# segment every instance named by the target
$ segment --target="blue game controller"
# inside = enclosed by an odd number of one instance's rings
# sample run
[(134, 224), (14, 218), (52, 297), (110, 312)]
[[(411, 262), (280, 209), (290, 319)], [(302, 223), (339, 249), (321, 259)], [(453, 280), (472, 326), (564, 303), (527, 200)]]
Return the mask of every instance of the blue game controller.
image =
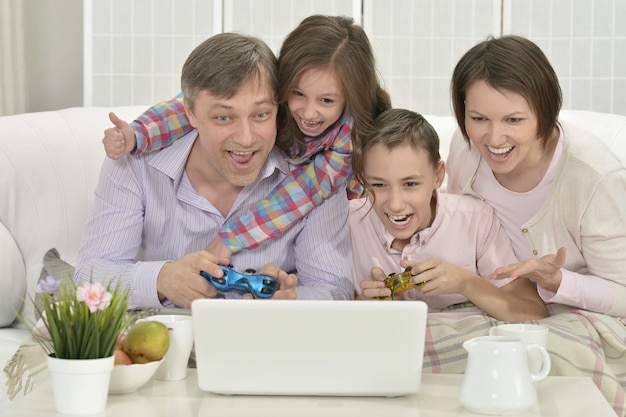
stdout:
[(278, 281), (272, 277), (264, 275), (255, 274), (256, 271), (250, 269), (243, 273), (234, 270), (232, 265), (225, 266), (219, 265), (224, 273), (222, 277), (215, 277), (201, 270), (200, 275), (206, 279), (217, 289), (224, 292), (236, 292), (240, 294), (252, 294), (253, 298), (271, 298), (279, 286)]

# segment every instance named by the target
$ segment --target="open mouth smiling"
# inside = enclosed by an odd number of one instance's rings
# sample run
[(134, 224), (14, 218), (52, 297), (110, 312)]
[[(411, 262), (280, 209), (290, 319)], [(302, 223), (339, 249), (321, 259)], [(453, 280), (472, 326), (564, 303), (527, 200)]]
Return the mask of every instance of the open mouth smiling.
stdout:
[(231, 157), (235, 162), (240, 164), (244, 164), (252, 160), (256, 152), (257, 151), (228, 151)]
[(497, 157), (503, 157), (509, 154), (515, 147), (516, 146), (511, 146), (503, 148), (496, 148), (488, 146), (486, 146), (486, 147), (490, 154), (491, 154)]
[(413, 216), (412, 214), (402, 215), (395, 215), (387, 214), (387, 217), (391, 223), (397, 226), (404, 226), (408, 224), (411, 220)]
[(304, 119), (300, 119), (303, 126), (307, 127), (308, 128), (314, 128), (319, 126), (323, 123), (320, 121), (309, 121)]

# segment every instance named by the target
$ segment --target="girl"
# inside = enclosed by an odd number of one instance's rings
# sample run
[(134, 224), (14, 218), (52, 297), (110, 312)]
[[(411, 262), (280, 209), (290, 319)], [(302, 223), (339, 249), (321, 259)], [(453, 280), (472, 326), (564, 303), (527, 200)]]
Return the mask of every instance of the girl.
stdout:
[[(270, 195), (237, 221), (225, 225), (216, 241), (212, 242), (207, 249), (215, 253), (225, 255), (247, 248), (254, 248), (271, 238), (278, 236), (339, 188), (347, 185), (349, 197), (360, 195), (361, 189), (351, 176), (352, 144), (371, 131), (374, 118), (381, 112), (391, 107), (390, 96), (379, 84), (372, 48), (362, 27), (355, 25), (351, 18), (315, 15), (305, 19), (286, 38), (279, 54), (279, 84), (278, 101), (282, 108), (278, 118), (279, 136), (276, 143), (297, 167)], [(111, 119), (117, 128), (106, 129), (103, 141), (108, 155), (115, 159), (135, 148), (135, 153), (147, 152), (163, 147), (192, 129), (184, 113), (182, 100), (180, 95), (169, 102), (157, 104), (132, 123), (132, 128), (112, 114)]]
[(453, 137), (448, 160), (449, 178), (448, 191), (478, 196), (492, 206), (512, 241), (518, 259), (523, 261), (498, 269), (492, 277), (526, 276), (536, 283), (541, 298), (547, 302), (563, 304), (620, 317), (626, 317), (626, 209), (626, 169), (619, 159), (595, 136), (557, 120), (562, 102), (561, 89), (555, 71), (539, 47), (529, 40), (518, 36), (505, 36), (486, 40), (471, 48), (459, 61), (453, 73), (451, 89), (454, 112), (460, 131)]
[(469, 300), (498, 320), (520, 321), (547, 317), (547, 311), (531, 282), (524, 278), (490, 281), (484, 278), (499, 266), (516, 260), (509, 239), (491, 208), (486, 204), (471, 197), (437, 192), (445, 176), (444, 162), (440, 160), (438, 136), (433, 128), (421, 115), (408, 110), (392, 109), (381, 114), (376, 120), (376, 131), (355, 145), (353, 163), (355, 176), (365, 188), (365, 198), (351, 200), (350, 222), (353, 245), (355, 287), (361, 298), (387, 297), (393, 290), (384, 286), (385, 273), (393, 273), (410, 267), (411, 283), (425, 285), (394, 294), (395, 298), (424, 300), (433, 311)]

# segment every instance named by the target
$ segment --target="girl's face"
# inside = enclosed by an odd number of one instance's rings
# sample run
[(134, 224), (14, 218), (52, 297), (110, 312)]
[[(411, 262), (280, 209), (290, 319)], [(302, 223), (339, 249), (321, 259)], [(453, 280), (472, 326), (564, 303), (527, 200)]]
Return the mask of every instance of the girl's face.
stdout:
[(304, 71), (300, 77), (294, 90), (290, 95), (287, 102), (290, 113), (297, 123), (302, 133), (307, 136), (315, 137), (321, 134), (330, 126), (336, 122), (343, 113), (346, 101), (343, 91), (342, 84), (334, 70), (330, 68), (317, 69), (313, 68)]
[(421, 149), (416, 149), (409, 144), (403, 144), (390, 149), (378, 143), (369, 148), (364, 157), (364, 169), (365, 179), (372, 189), (374, 196), (373, 208), (391, 235), (395, 238), (394, 247), (398, 248), (397, 244), (403, 247), (414, 234), (430, 226), (434, 218), (435, 212), (433, 201), (433, 193), (442, 183), (445, 173), (444, 163), (440, 162), (437, 167), (433, 167), (425, 150)]
[(541, 144), (537, 137), (537, 118), (524, 96), (504, 90), (497, 90), (481, 80), (474, 83), (467, 89), (465, 107), (465, 119), (467, 134), (494, 173), (502, 177), (509, 176), (522, 176), (528, 169), (532, 169), (543, 156)]

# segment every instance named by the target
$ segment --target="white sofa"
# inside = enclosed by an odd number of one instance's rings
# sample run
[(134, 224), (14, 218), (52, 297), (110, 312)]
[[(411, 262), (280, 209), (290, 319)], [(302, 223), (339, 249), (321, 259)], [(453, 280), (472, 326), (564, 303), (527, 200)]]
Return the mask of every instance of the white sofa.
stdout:
[[(33, 320), (34, 314), (28, 297), (34, 297), (34, 291), (43, 267), (43, 256), (50, 248), (56, 248), (63, 259), (71, 263), (75, 261), (83, 225), (88, 215), (94, 189), (105, 154), (101, 141), (104, 129), (110, 126), (108, 111), (113, 110), (122, 117), (131, 120), (148, 107), (146, 106), (102, 108), (76, 108), (0, 117), (0, 297), (0, 365), (3, 369), (28, 332), (16, 318), (15, 311)], [(4, 388), (5, 373), (0, 371), (0, 410), (5, 409), (9, 402)]]
[[(76, 258), (82, 227), (88, 215), (104, 152), (101, 141), (104, 129), (109, 127), (108, 112), (113, 111), (125, 120), (131, 120), (148, 106), (129, 106), (110, 108), (72, 108), (55, 111), (0, 117), (0, 285), (0, 363), (2, 367), (16, 350), (27, 332), (16, 318), (15, 311), (32, 318), (33, 312), (29, 302), (21, 302), (34, 296), (34, 290), (42, 270), (44, 254), (51, 248), (56, 248), (64, 260), (72, 264)], [(626, 116), (579, 111), (563, 111), (561, 117), (595, 133), (606, 141), (613, 151), (626, 161)], [(427, 117), (440, 134), (442, 157), (446, 157), (450, 138), (455, 128), (453, 117)], [(0, 397), (0, 411), (7, 404), (6, 395), (3, 388)], [(1, 381), (5, 373), (0, 373)]]

